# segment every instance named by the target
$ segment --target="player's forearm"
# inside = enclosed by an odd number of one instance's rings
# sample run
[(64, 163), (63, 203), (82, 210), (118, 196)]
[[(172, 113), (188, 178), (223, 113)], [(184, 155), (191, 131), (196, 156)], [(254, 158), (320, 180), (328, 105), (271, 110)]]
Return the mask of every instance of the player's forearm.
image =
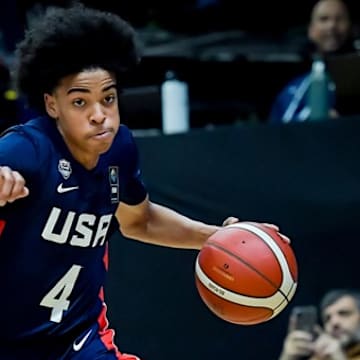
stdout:
[(201, 222), (190, 219), (172, 210), (157, 204), (151, 203), (148, 212), (147, 221), (123, 231), (124, 235), (138, 240), (153, 244), (177, 248), (200, 249), (204, 243), (219, 227), (212, 225), (208, 225)]

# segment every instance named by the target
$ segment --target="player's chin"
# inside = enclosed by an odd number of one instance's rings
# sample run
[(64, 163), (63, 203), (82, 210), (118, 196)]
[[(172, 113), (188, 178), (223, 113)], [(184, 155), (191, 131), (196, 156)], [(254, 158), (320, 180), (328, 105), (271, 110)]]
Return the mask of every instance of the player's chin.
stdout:
[(97, 153), (101, 154), (105, 153), (109, 150), (111, 146), (113, 141), (109, 142), (104, 142), (100, 144), (96, 144), (95, 150), (96, 148), (97, 152)]
[(115, 134), (116, 133), (110, 133), (110, 132), (104, 136), (96, 137), (91, 137), (90, 140), (89, 146), (94, 152), (94, 149), (97, 153), (101, 154), (107, 152), (110, 148), (114, 140)]

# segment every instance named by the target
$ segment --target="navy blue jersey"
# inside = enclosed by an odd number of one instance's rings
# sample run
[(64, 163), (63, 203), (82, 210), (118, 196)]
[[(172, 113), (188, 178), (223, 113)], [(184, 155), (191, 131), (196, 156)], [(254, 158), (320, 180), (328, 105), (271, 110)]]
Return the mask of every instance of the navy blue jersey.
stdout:
[(130, 132), (125, 126), (121, 126), (109, 151), (100, 156), (97, 166), (91, 170), (87, 170), (72, 157), (55, 125), (55, 121), (46, 117), (36, 119), (13, 128), (0, 139), (0, 165), (16, 170), (24, 177), (30, 192), (28, 197), (16, 201), (0, 208), (0, 282), (1, 286), (0, 305), (2, 311), (0, 333), (0, 342), (49, 340), (54, 338), (58, 340), (77, 329), (83, 329), (97, 320), (103, 309), (101, 294), (106, 272), (105, 256), (107, 240), (119, 227), (113, 215), (120, 201), (134, 205), (146, 199), (146, 191), (140, 177), (137, 150)]

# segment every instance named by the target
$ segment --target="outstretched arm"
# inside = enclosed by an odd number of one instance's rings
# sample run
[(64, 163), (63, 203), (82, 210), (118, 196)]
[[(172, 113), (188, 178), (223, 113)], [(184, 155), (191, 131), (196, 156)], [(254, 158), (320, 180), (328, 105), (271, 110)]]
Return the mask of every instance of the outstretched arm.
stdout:
[[(150, 202), (148, 196), (142, 203), (132, 206), (122, 203), (121, 202), (115, 214), (120, 224), (120, 229), (124, 236), (145, 242), (169, 247), (195, 249), (200, 249), (205, 241), (215, 232), (220, 228), (214, 225), (210, 225), (197, 221), (193, 220), (174, 211), (166, 207)], [(238, 220), (234, 218), (232, 221)]]

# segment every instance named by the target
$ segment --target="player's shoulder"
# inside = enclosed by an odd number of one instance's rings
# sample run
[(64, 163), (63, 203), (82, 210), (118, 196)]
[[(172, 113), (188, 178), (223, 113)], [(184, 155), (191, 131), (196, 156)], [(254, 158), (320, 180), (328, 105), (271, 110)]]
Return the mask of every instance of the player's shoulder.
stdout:
[(1, 147), (0, 152), (2, 156), (11, 156), (12, 158), (23, 157), (26, 153), (26, 158), (29, 163), (32, 159), (39, 164), (48, 153), (49, 147), (51, 147), (51, 141), (46, 129), (46, 122), (49, 119), (43, 118), (36, 118), (25, 123), (13, 126), (4, 131), (0, 136), (0, 145)]
[(7, 129), (0, 134), (0, 139), (17, 138), (21, 138), (26, 139), (31, 142), (35, 144), (40, 140), (44, 141), (45, 138), (48, 138), (47, 134), (47, 128), (46, 121), (49, 121), (44, 117), (39, 117), (22, 124), (18, 124), (11, 127)]

